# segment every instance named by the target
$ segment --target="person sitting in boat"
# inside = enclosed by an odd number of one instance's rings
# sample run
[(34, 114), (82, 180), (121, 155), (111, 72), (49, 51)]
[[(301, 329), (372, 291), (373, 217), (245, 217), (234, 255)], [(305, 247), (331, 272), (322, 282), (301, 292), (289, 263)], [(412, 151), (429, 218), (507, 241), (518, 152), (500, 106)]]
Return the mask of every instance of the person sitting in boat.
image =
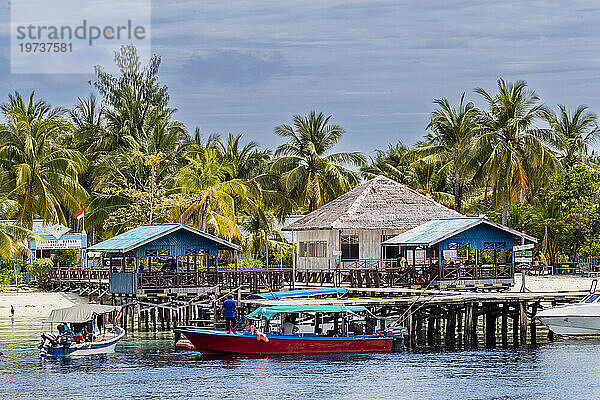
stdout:
[(288, 316), (289, 317), (285, 317), (284, 322), (282, 326), (282, 334), (285, 335), (291, 335), (297, 333), (299, 329), (291, 320), (292, 319)]
[(59, 333), (59, 335), (68, 335), (72, 337), (76, 336), (75, 335), (75, 334), (69, 327), (66, 323), (62, 323), (57, 326), (57, 329)]

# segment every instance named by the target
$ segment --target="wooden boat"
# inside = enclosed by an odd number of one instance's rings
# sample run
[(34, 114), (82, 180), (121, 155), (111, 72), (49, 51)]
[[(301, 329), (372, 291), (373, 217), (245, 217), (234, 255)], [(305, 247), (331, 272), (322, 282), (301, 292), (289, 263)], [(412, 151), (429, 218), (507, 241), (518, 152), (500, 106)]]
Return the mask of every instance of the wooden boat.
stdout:
[[(67, 308), (53, 310), (45, 323), (51, 324), (51, 331), (41, 334), (42, 339), (38, 346), (41, 357), (73, 357), (113, 353), (118, 342), (124, 336), (125, 332), (121, 327), (108, 323), (108, 314), (118, 311), (119, 307), (95, 304), (88, 304), (84, 305), (77, 305)], [(56, 334), (52, 328), (53, 324), (58, 324)], [(80, 333), (84, 326), (87, 330), (87, 334)]]
[[(176, 328), (176, 332), (184, 335), (192, 342), (197, 350), (206, 354), (246, 354), (269, 355), (319, 354), (354, 353), (384, 353), (403, 348), (403, 340), (404, 328), (389, 330), (383, 333), (377, 332), (370, 334), (352, 334), (347, 328), (349, 318), (358, 318), (360, 313), (370, 314), (363, 306), (319, 305), (296, 305), (292, 306), (280, 306), (260, 307), (248, 315), (245, 320), (246, 329), (229, 332), (191, 327)], [(288, 316), (293, 314), (304, 316), (304, 321), (314, 321), (313, 332), (301, 332), (286, 334), (270, 331), (270, 325), (278, 328), (273, 318), (279, 316), (282, 320), (284, 315)], [(331, 326), (340, 326), (338, 318), (342, 319), (342, 328), (338, 331), (332, 329), (326, 334), (319, 334), (327, 319), (323, 314), (334, 314), (329, 320)], [(261, 321), (266, 334), (260, 330)]]

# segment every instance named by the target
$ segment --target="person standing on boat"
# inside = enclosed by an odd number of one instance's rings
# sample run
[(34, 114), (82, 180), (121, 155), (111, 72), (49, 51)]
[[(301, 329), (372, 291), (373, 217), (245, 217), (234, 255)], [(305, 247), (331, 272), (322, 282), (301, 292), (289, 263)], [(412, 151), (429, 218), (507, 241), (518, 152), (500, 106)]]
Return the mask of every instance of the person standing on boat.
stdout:
[(221, 317), (225, 317), (226, 327), (227, 331), (232, 331), (236, 324), (237, 306), (233, 298), (232, 294), (228, 294), (226, 299), (223, 303), (221, 310)]

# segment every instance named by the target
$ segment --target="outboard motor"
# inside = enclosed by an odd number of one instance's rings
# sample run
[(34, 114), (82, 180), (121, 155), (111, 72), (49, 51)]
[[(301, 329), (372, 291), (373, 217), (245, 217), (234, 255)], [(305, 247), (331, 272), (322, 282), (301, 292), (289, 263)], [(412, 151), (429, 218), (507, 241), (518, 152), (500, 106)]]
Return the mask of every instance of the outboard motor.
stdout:
[(53, 347), (57, 346), (58, 345), (58, 341), (56, 336), (51, 333), (46, 332), (41, 335), (41, 339), (42, 339), (38, 346), (40, 350), (40, 356), (45, 357), (48, 355), (48, 351)]
[(392, 345), (392, 352), (400, 352), (405, 350), (404, 339), (404, 335), (408, 335), (408, 330), (404, 327), (389, 327), (385, 329), (384, 334), (387, 337), (392, 337), (393, 340)]

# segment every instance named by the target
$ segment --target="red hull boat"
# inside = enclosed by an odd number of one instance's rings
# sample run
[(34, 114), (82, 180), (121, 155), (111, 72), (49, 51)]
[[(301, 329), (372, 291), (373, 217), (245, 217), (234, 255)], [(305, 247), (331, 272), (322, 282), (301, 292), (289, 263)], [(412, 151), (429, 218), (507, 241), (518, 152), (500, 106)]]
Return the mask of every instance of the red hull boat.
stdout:
[(317, 354), (352, 353), (381, 353), (392, 352), (393, 338), (376, 335), (330, 337), (311, 334), (278, 335), (272, 334), (256, 334), (240, 331), (230, 332), (187, 327), (175, 330), (185, 335), (199, 352), (210, 354), (247, 354), (270, 355)]

